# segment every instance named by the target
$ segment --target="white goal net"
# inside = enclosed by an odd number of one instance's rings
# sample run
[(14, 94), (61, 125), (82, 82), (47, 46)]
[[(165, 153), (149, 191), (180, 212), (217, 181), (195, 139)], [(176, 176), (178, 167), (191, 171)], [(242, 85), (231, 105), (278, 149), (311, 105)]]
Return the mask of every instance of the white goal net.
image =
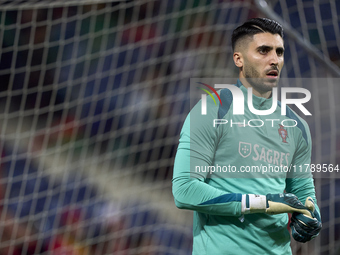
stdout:
[[(0, 0), (0, 140), (1, 147), (0, 208), (0, 254), (144, 254), (191, 254), (192, 238), (192, 217), (190, 212), (177, 210), (171, 192), (172, 169), (181, 127), (190, 107), (188, 98), (190, 78), (209, 77), (237, 77), (237, 70), (232, 62), (230, 40), (232, 30), (247, 19), (260, 16), (280, 19), (285, 29), (285, 66), (282, 76), (304, 78), (339, 78), (340, 50), (339, 13), (340, 5), (337, 1), (290, 1), (176, 0), (104, 1), (96, 0), (60, 1), (36, 0)], [(339, 85), (332, 83), (324, 90), (321, 84), (313, 87), (317, 96), (310, 122), (313, 138), (313, 163), (340, 164), (340, 105), (336, 98), (340, 95)], [(292, 243), (293, 254), (338, 254), (340, 238), (340, 179), (329, 177), (316, 179), (316, 189), (323, 220), (323, 229), (319, 237), (308, 244)]]

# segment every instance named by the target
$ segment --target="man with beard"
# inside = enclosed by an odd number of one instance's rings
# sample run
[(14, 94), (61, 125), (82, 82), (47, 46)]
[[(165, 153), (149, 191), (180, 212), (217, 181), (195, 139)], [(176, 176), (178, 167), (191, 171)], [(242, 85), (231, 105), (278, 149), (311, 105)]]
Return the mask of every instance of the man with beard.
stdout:
[[(190, 112), (182, 129), (174, 166), (173, 183), (173, 193), (177, 208), (194, 210), (194, 231), (193, 254), (238, 254), (291, 254), (290, 237), (287, 227), (288, 221), (288, 213), (292, 213), (291, 226), (293, 238), (300, 242), (306, 242), (317, 236), (321, 229), (321, 221), (318, 207), (316, 203), (314, 183), (310, 172), (301, 174), (289, 170), (293, 166), (303, 166), (310, 164), (311, 156), (311, 137), (307, 123), (287, 106), (285, 115), (281, 115), (280, 103), (275, 111), (265, 117), (271, 121), (263, 122), (264, 117), (256, 115), (249, 110), (246, 101), (244, 107), (244, 115), (233, 115), (233, 95), (229, 89), (222, 89), (214, 97), (222, 102), (217, 108), (212, 99), (207, 101), (207, 115), (200, 115), (203, 103), (199, 102)], [(252, 105), (258, 110), (269, 110), (273, 104), (272, 91), (277, 85), (284, 61), (283, 27), (275, 21), (263, 18), (256, 18), (248, 21), (234, 30), (232, 37), (233, 57), (235, 65), (239, 68), (239, 78), (235, 86), (243, 93), (244, 98), (248, 98), (248, 93), (252, 93)], [(239, 125), (213, 125), (215, 119), (224, 120), (232, 120)], [(244, 119), (250, 120), (255, 119), (262, 121), (262, 125), (246, 125)], [(289, 128), (282, 125), (286, 121), (292, 121), (297, 124)], [(306, 202), (304, 206), (299, 200)]]

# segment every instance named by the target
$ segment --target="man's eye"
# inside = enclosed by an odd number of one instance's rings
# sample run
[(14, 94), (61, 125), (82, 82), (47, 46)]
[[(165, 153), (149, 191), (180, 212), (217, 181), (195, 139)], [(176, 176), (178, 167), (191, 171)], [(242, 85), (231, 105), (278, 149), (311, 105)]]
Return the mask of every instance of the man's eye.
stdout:
[(265, 54), (268, 53), (268, 49), (259, 49), (259, 53), (261, 54)]

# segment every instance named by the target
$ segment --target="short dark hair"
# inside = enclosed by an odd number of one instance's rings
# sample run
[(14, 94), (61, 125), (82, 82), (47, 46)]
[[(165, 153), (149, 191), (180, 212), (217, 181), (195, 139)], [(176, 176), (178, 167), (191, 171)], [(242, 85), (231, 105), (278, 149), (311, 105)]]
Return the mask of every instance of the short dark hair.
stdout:
[(281, 25), (277, 22), (273, 20), (265, 18), (255, 18), (247, 21), (242, 25), (236, 28), (233, 32), (231, 40), (232, 40), (232, 48), (234, 51), (237, 40), (238, 41), (245, 36), (252, 36), (256, 34), (261, 33), (268, 32), (274, 34), (279, 34), (283, 39), (283, 29)]

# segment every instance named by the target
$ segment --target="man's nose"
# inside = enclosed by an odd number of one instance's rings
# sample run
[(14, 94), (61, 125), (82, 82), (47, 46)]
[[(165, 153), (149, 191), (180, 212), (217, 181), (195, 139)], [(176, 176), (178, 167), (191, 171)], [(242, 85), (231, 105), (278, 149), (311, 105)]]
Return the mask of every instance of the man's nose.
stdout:
[(278, 65), (279, 61), (279, 58), (276, 52), (274, 51), (272, 51), (270, 61), (270, 65)]

